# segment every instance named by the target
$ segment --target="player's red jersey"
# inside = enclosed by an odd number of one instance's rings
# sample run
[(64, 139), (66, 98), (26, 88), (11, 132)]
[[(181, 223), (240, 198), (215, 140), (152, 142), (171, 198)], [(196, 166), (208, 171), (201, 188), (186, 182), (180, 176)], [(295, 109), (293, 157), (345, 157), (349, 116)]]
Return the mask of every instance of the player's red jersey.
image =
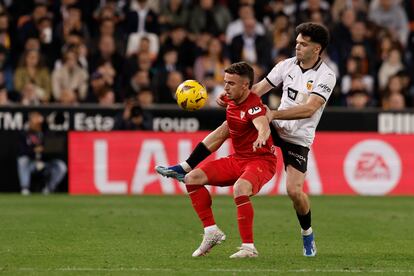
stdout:
[(252, 121), (257, 117), (266, 115), (266, 109), (261, 101), (260, 97), (251, 92), (246, 100), (238, 105), (235, 104), (234, 101), (230, 100), (225, 97), (225, 101), (227, 102), (226, 117), (235, 153), (235, 157), (240, 158), (256, 158), (259, 156), (275, 156), (273, 142), (271, 136), (267, 141), (266, 145), (265, 145), (253, 152), (253, 142), (258, 138), (258, 131), (255, 127)]

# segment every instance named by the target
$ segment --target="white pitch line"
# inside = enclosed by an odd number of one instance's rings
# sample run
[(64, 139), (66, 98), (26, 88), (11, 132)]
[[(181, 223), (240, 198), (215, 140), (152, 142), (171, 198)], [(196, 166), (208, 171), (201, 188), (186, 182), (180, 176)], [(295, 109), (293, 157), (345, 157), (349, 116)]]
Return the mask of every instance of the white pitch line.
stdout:
[(293, 269), (289, 270), (277, 269), (219, 269), (221, 268), (213, 269), (193, 269), (183, 268), (179, 269), (165, 268), (144, 268), (140, 267), (114, 268), (103, 268), (81, 267), (73, 267), (51, 268), (31, 268), (29, 267), (12, 269), (14, 268), (4, 268), (0, 267), (0, 271), (6, 272), (9, 271), (37, 271), (41, 272), (54, 271), (56, 272), (61, 271), (84, 271), (91, 272), (95, 271), (102, 272), (137, 272), (141, 271), (158, 272), (156, 271), (163, 272), (210, 272), (250, 272), (252, 273), (257, 272), (290, 273), (307, 273), (311, 272), (330, 273), (414, 273), (414, 270), (408, 269), (409, 270), (399, 269)]

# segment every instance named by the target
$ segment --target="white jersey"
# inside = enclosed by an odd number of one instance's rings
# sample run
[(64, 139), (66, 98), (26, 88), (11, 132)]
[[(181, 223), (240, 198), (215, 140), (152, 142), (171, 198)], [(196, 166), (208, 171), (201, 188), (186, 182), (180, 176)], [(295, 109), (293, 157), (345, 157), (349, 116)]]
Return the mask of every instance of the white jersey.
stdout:
[(300, 67), (297, 59), (295, 57), (284, 60), (278, 63), (267, 76), (266, 79), (274, 88), (283, 82), (283, 92), (280, 105), (278, 110), (284, 110), (305, 103), (311, 94), (315, 94), (323, 98), (325, 102), (310, 118), (294, 120), (274, 120), (273, 123), (282, 139), (288, 142), (307, 147), (309, 148), (313, 141), (315, 136), (315, 131), (327, 102), (332, 92), (336, 82), (336, 77), (333, 71), (320, 59), (311, 69), (304, 70)]

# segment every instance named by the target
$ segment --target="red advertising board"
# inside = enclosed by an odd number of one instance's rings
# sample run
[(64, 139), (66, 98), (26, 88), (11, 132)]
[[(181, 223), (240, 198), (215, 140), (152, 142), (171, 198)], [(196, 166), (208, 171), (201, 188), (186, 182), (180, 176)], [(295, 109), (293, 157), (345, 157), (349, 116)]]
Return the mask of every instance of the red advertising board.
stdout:
[[(183, 184), (169, 178), (160, 177), (154, 170), (155, 165), (171, 165), (185, 160), (196, 144), (204, 138), (207, 132), (185, 133), (137, 132), (70, 132), (69, 137), (69, 194), (181, 194), (186, 192)], [(349, 195), (414, 195), (414, 135), (383, 135), (372, 133), (321, 132), (317, 134), (309, 155), (305, 189), (309, 194), (326, 195), (340, 194)], [(260, 194), (285, 194), (285, 175), (280, 152), (276, 176), (263, 187)], [(210, 159), (228, 155), (231, 151), (231, 144), (228, 140), (217, 152), (211, 155)], [(232, 190), (228, 187), (222, 188), (210, 187), (212, 194), (231, 194)]]

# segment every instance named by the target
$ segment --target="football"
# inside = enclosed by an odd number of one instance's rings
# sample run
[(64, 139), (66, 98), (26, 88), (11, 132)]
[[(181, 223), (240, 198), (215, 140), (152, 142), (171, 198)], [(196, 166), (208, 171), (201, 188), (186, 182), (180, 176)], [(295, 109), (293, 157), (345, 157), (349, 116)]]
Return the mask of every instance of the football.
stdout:
[(176, 99), (179, 106), (183, 109), (189, 111), (194, 111), (199, 109), (203, 107), (207, 101), (208, 97), (206, 89), (202, 84), (195, 80), (186, 80), (177, 87), (176, 92)]

